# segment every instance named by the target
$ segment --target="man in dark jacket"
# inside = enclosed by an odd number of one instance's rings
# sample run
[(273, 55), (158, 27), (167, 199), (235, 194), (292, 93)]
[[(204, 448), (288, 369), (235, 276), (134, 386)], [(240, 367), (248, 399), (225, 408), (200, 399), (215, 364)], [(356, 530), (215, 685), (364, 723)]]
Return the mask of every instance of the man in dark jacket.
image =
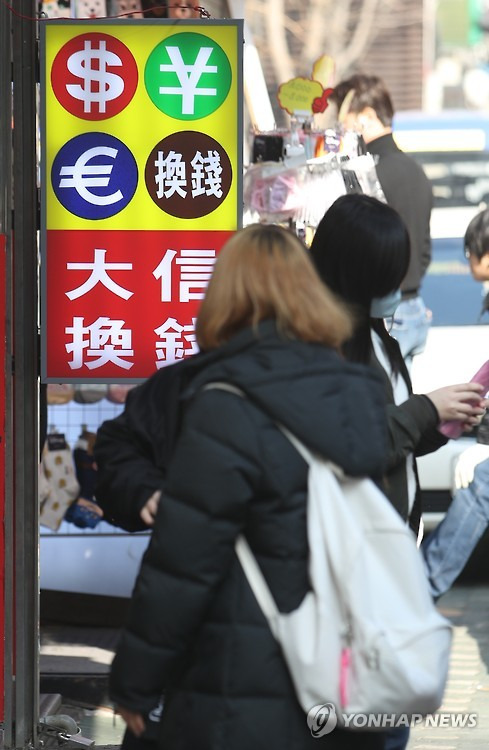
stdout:
[(391, 333), (398, 341), (404, 358), (409, 366), (413, 356), (423, 351), (432, 314), (427, 309), (419, 292), (423, 278), (431, 259), (430, 219), (433, 200), (431, 184), (417, 162), (398, 148), (392, 134), (392, 123), (394, 111), (390, 95), (382, 80), (375, 76), (358, 74), (339, 82), (329, 99), (337, 105), (342, 123), (347, 130), (353, 130), (361, 135), (368, 151), (377, 158), (376, 171), (387, 203), (397, 210), (408, 230), (411, 248), (411, 258), (407, 273), (401, 285), (402, 300), (396, 311)]

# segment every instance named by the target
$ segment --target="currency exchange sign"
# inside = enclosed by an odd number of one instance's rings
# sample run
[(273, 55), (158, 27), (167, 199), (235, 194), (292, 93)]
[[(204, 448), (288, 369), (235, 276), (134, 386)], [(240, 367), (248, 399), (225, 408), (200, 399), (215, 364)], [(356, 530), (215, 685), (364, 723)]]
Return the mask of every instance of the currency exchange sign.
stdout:
[(166, 365), (196, 353), (195, 319), (223, 242), (240, 226), (242, 197), (242, 78), (241, 71), (242, 21), (162, 21), (132, 20), (108, 22), (97, 20), (92, 22), (48, 21), (42, 25), (42, 217), (41, 236), (42, 280), (42, 374), (44, 382), (86, 382), (139, 381)]

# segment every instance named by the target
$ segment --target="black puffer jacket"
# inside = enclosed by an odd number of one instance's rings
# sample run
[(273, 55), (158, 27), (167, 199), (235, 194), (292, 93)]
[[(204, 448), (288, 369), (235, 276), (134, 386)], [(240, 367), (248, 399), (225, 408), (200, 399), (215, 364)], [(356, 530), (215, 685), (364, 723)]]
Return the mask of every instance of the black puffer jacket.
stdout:
[[(259, 338), (250, 330), (243, 331), (222, 348), (216, 360), (195, 377), (187, 393), (188, 405), (156, 520), (155, 529), (136, 584), (128, 623), (115, 656), (110, 679), (111, 696), (117, 704), (146, 713), (152, 709), (161, 693), (165, 692), (161, 745), (166, 750), (301, 750), (320, 746), (352, 748), (382, 748), (382, 739), (376, 734), (334, 732), (320, 740), (311, 738), (304, 714), (296, 700), (283, 657), (252, 594), (233, 550), (237, 534), (244, 531), (282, 612), (297, 608), (307, 591), (306, 485), (307, 465), (276, 426), (276, 420), (292, 430), (308, 447), (335, 461), (352, 475), (380, 475), (383, 469), (386, 433), (383, 387), (373, 370), (345, 362), (325, 347), (280, 339), (271, 321), (259, 326)], [(205, 383), (227, 380), (243, 389), (247, 398), (217, 389), (203, 390)]]
[(118, 417), (104, 421), (98, 430), (94, 450), (97, 467), (95, 496), (104, 513), (104, 520), (129, 531), (139, 531), (147, 528), (140, 516), (140, 511), (154, 491), (162, 489), (181, 419), (181, 394), (196, 371), (213, 359), (212, 355), (200, 354), (161, 369), (143, 383), (128, 393), (124, 410)]

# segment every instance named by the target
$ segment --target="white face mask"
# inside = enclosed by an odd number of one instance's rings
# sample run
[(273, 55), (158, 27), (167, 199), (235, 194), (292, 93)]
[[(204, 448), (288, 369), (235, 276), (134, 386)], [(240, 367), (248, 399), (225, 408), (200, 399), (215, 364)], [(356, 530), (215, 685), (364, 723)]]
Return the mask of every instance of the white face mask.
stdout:
[(398, 289), (381, 298), (374, 298), (371, 303), (370, 314), (371, 318), (382, 318), (391, 317), (395, 312), (401, 300), (401, 290)]

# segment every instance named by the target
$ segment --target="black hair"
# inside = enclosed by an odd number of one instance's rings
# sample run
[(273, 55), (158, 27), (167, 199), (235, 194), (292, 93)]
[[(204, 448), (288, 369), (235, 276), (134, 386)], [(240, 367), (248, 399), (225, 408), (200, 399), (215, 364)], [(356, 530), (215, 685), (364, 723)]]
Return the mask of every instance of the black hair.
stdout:
[(348, 107), (348, 111), (357, 114), (361, 112), (368, 107), (372, 108), (383, 125), (391, 128), (394, 111), (391, 97), (383, 80), (376, 76), (363, 74), (355, 74), (337, 84), (328, 99), (335, 104), (339, 110), (346, 96), (351, 92), (351, 100)]
[(466, 255), (469, 254), (475, 256), (480, 261), (484, 255), (489, 254), (489, 208), (477, 214), (470, 222), (466, 230), (464, 238), (464, 250)]
[(376, 331), (384, 343), (393, 371), (399, 372), (399, 351), (397, 345), (386, 330), (383, 321), (369, 318), (372, 299), (385, 296), (399, 288), (408, 268), (410, 253), (409, 234), (397, 211), (376, 199), (366, 195), (348, 194), (337, 199), (328, 210), (318, 225), (311, 247), (312, 259), (323, 282), (352, 308), (356, 322), (354, 335), (344, 346), (345, 357), (353, 361), (369, 363), (372, 351), (371, 329)]

